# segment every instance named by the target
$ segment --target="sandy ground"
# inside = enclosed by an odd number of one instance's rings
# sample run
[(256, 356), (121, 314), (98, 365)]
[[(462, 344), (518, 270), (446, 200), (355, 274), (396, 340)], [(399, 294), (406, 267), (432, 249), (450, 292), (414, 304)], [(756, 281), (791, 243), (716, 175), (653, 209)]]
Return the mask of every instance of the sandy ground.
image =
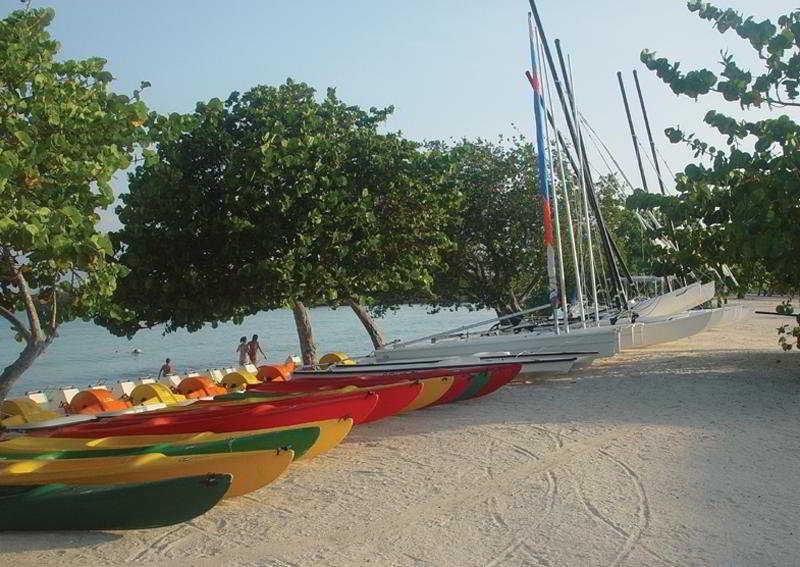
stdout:
[[(0, 564), (82, 564), (297, 565), (797, 565), (800, 556), (800, 354), (779, 352), (775, 336), (776, 318), (757, 316), (737, 326), (709, 331), (692, 339), (622, 355), (567, 377), (508, 386), (489, 398), (418, 412), (357, 429), (339, 448), (309, 463), (293, 466), (284, 478), (257, 493), (224, 504), (192, 522), (169, 528), (135, 532), (0, 535)], [(748, 301), (751, 307), (772, 310), (777, 300)]]

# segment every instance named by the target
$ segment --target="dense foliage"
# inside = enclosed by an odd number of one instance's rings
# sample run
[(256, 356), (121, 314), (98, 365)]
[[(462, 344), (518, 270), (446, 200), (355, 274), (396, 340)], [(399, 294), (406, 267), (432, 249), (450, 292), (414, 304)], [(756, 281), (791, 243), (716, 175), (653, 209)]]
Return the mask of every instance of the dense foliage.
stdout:
[[(501, 316), (548, 302), (543, 235), (543, 216), (539, 194), (536, 155), (532, 146), (525, 139), (500, 139), (495, 142), (484, 140), (461, 140), (453, 144), (439, 142), (428, 144), (445, 174), (443, 190), (460, 192), (462, 198), (447, 224), (447, 234), (455, 246), (444, 255), (442, 267), (434, 272), (432, 295), (384, 294), (374, 310), (380, 313), (387, 307), (406, 302), (424, 302), (440, 308), (492, 308)], [(625, 208), (625, 196), (616, 177), (608, 176), (596, 181), (599, 203), (610, 230), (616, 236), (619, 249), (635, 273), (651, 274), (655, 247), (633, 211)], [(569, 194), (578, 244), (577, 251), (582, 263), (588, 265), (588, 250), (581, 236), (584, 232), (581, 199), (574, 177), (568, 176)], [(566, 207), (559, 188), (562, 247), (564, 251), (565, 275), (569, 301), (574, 301), (575, 277), (570, 253)], [(602, 277), (599, 241), (595, 236), (595, 255), (598, 260), (598, 277)]]
[(636, 207), (656, 208), (675, 225), (675, 235), (680, 251), (672, 255), (671, 260), (692, 268), (717, 267), (723, 263), (730, 263), (743, 287), (766, 286), (790, 295), (800, 291), (800, 271), (796, 268), (800, 253), (800, 126), (786, 114), (778, 115), (780, 108), (800, 106), (800, 10), (780, 17), (775, 25), (769, 20), (758, 22), (733, 10), (723, 10), (704, 2), (693, 0), (687, 6), (722, 34), (732, 32), (748, 42), (757, 55), (762, 68), (757, 71), (745, 69), (728, 53), (723, 54), (719, 76), (707, 68), (683, 73), (678, 65), (647, 51), (642, 52), (642, 61), (677, 94), (695, 98), (715, 92), (744, 110), (755, 108), (772, 111), (774, 115), (758, 120), (736, 119), (714, 109), (707, 113), (704, 121), (724, 137), (723, 147), (717, 147), (677, 128), (668, 129), (666, 133), (672, 143), (687, 143), (700, 161), (686, 167), (677, 184), (678, 197), (636, 196)]
[(446, 157), (448, 168), (444, 190), (459, 192), (463, 197), (447, 225), (447, 235), (456, 245), (444, 257), (443, 268), (435, 273), (434, 302), (439, 307), (466, 305), (476, 308), (493, 308), (501, 315), (519, 311), (531, 295), (540, 294), (545, 287), (544, 252), (542, 237), (542, 210), (537, 198), (537, 170), (532, 146), (523, 140), (500, 140), (496, 143), (480, 139), (473, 141), (463, 140), (451, 146), (441, 143), (434, 144), (435, 151)]
[(311, 86), (290, 81), (277, 87), (258, 86), (243, 94), (233, 93), (225, 102), (216, 99), (198, 105), (192, 119), (194, 126), (175, 140), (160, 143), (157, 160), (141, 165), (130, 178), (130, 190), (117, 212), (125, 227), (115, 236), (120, 262), (130, 270), (114, 297), (130, 315), (124, 325), (110, 325), (115, 332), (130, 334), (139, 327), (165, 323), (168, 330), (184, 327), (194, 331), (207, 322), (236, 321), (262, 310), (288, 305), (295, 308), (304, 356), (309, 363), (315, 356), (303, 304), (336, 304), (371, 296), (389, 289), (427, 288), (431, 282), (430, 269), (449, 242), (442, 230), (454, 193), (436, 191), (439, 173), (416, 144), (398, 134), (377, 132), (392, 108), (365, 111), (342, 102), (331, 88), (320, 102)]
[(142, 101), (112, 92), (109, 88), (112, 77), (101, 58), (57, 61), (59, 47), (46, 30), (55, 14), (49, 8), (14, 12), (0, 22), (0, 315), (8, 321), (17, 338), (24, 346), (19, 357), (0, 374), (0, 401), (4, 398), (12, 384), (50, 344), (62, 323), (78, 317), (89, 318), (100, 311), (112, 293), (117, 279), (125, 268), (110, 261), (111, 241), (97, 229), (98, 211), (108, 207), (114, 199), (110, 183), (114, 173), (130, 166), (136, 146), (146, 139), (147, 123), (153, 121)]

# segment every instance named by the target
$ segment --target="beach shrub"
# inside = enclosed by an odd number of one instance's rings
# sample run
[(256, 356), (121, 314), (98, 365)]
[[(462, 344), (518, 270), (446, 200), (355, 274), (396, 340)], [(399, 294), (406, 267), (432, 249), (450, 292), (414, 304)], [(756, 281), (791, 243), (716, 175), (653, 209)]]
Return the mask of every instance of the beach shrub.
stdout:
[(106, 61), (98, 57), (81, 60), (58, 60), (59, 45), (46, 31), (55, 14), (51, 9), (16, 10), (0, 21), (0, 313), (23, 348), (18, 357), (0, 373), (0, 402), (7, 394), (9, 389), (56, 337), (62, 323), (77, 318), (89, 318), (104, 310), (125, 267), (111, 261), (112, 241), (98, 227), (98, 213), (113, 203), (112, 175), (133, 163), (135, 149), (146, 143), (148, 128), (155, 120), (141, 100), (113, 92), (109, 87), (113, 77), (106, 69)]
[[(769, 20), (758, 21), (730, 9), (723, 10), (703, 1), (691, 0), (688, 9), (710, 23), (721, 34), (734, 33), (750, 45), (759, 62), (760, 69), (746, 69), (729, 53), (723, 51), (719, 75), (706, 68), (684, 72), (679, 65), (646, 50), (641, 55), (642, 62), (668, 85), (675, 94), (696, 98), (710, 94), (718, 94), (742, 111), (743, 118), (734, 118), (717, 109), (708, 110), (704, 121), (724, 138), (721, 144), (713, 145), (678, 127), (667, 129), (666, 134), (671, 142), (688, 144), (698, 161), (688, 165), (677, 180), (677, 196), (636, 195), (637, 207), (657, 209), (674, 224), (678, 250), (669, 251), (666, 260), (698, 270), (730, 264), (742, 289), (764, 284), (780, 293), (793, 294), (800, 290), (800, 271), (796, 268), (800, 253), (800, 125), (780, 109), (800, 107), (800, 10), (780, 16), (775, 23)], [(770, 112), (767, 118), (750, 119), (746, 111), (755, 108)]]
[(410, 290), (430, 286), (430, 272), (449, 242), (442, 229), (455, 194), (435, 190), (441, 172), (430, 164), (425, 149), (397, 133), (378, 132), (394, 109), (390, 108), (364, 110), (340, 100), (332, 88), (320, 100), (312, 86), (290, 80), (279, 86), (256, 86), (245, 93), (199, 103), (191, 118), (193, 125), (176, 138), (160, 141), (157, 159), (140, 164), (130, 177), (129, 190), (117, 211), (124, 228), (113, 235), (120, 263), (130, 270), (115, 292), (115, 300), (129, 314), (125, 321), (102, 321), (118, 334), (132, 334), (139, 328), (165, 323), (167, 332), (181, 327), (193, 332), (209, 322), (242, 321), (245, 316), (267, 309), (293, 307), (305, 363), (314, 362), (315, 348), (305, 305), (356, 304), (387, 289)]

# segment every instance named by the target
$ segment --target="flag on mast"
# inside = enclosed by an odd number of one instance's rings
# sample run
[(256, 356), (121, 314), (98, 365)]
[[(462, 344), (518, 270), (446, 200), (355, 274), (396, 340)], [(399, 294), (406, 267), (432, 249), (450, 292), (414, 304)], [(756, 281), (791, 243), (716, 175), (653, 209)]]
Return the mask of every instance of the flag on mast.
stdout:
[[(560, 305), (556, 271), (552, 217), (550, 203), (551, 193), (550, 189), (551, 183), (548, 173), (544, 135), (544, 127), (545, 107), (536, 46), (536, 36), (534, 32), (530, 13), (528, 13), (528, 20), (531, 62), (531, 69), (525, 73), (531, 85), (534, 95), (534, 111), (536, 130), (537, 152), (540, 189), (543, 211), (544, 244), (546, 248), (549, 295), (550, 302), (554, 310)], [(555, 317), (556, 325), (558, 327), (558, 317)]]

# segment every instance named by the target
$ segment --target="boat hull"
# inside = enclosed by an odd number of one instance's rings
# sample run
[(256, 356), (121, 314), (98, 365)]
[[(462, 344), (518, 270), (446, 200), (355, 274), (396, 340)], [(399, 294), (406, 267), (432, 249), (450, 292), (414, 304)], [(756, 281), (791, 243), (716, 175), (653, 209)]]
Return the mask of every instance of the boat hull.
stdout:
[[(640, 319), (660, 318), (678, 314), (702, 304), (705, 301), (704, 296), (704, 288), (702, 284), (697, 282), (662, 295), (642, 301), (633, 306), (632, 311), (636, 312)], [(706, 286), (705, 291), (707, 292), (709, 288)]]
[(13, 458), (20, 454), (33, 452), (44, 453), (58, 451), (73, 451), (91, 453), (98, 451), (121, 449), (133, 449), (164, 444), (176, 446), (224, 440), (234, 440), (239, 437), (269, 433), (279, 434), (299, 429), (313, 428), (319, 431), (316, 441), (305, 452), (298, 450), (300, 445), (289, 438), (277, 438), (282, 442), (289, 442), (282, 447), (291, 447), (295, 452), (295, 460), (310, 459), (331, 449), (340, 443), (351, 431), (353, 423), (351, 418), (340, 418), (306, 423), (299, 427), (295, 426), (280, 428), (223, 433), (204, 432), (189, 434), (137, 435), (91, 438), (44, 437), (22, 436), (0, 442), (0, 453)]
[(507, 352), (513, 355), (523, 354), (533, 356), (556, 353), (566, 357), (572, 356), (571, 352), (591, 353), (591, 356), (602, 357), (611, 356), (619, 352), (619, 339), (617, 330), (612, 327), (593, 327), (584, 329), (574, 329), (571, 333), (558, 335), (548, 332), (523, 332), (516, 334), (504, 334), (485, 336), (472, 336), (442, 339), (436, 342), (398, 347), (389, 347), (375, 351), (373, 356), (380, 362), (413, 359), (438, 358), (473, 355), (477, 353), (496, 352)]
[(621, 325), (621, 342), (623, 350), (644, 348), (688, 338), (718, 324), (723, 319), (724, 309), (710, 309), (708, 310), (696, 310), (655, 321), (639, 322), (632, 324)]
[(82, 459), (44, 460), (22, 460), (0, 465), (0, 486), (19, 485), (38, 485), (58, 483), (69, 485), (99, 485), (149, 482), (191, 476), (214, 474), (231, 474), (233, 479), (224, 497), (229, 498), (255, 491), (275, 480), (286, 470), (293, 459), (293, 452), (288, 450), (171, 457), (155, 453), (134, 457), (105, 457)]
[(76, 530), (117, 530), (158, 528), (188, 521), (203, 514), (217, 504), (229, 489), (231, 481), (230, 475), (215, 474), (199, 476), (193, 476), (143, 483), (102, 486), (66, 486), (62, 484), (35, 486), (0, 486), (0, 530), (37, 531)]
[(314, 446), (320, 435), (320, 429), (316, 427), (303, 427), (274, 432), (269, 432), (195, 443), (181, 444), (160, 443), (141, 447), (74, 450), (24, 451), (3, 452), (0, 447), (0, 463), (14, 460), (33, 459), (37, 460), (50, 459), (80, 459), (104, 457), (124, 457), (157, 453), (174, 457), (181, 456), (273, 450), (288, 448), (293, 450), (298, 459)]
[(283, 427), (342, 418), (351, 418), (355, 424), (363, 422), (378, 403), (378, 396), (373, 393), (358, 392), (350, 395), (333, 396), (316, 402), (280, 407), (264, 403), (253, 403), (225, 406), (226, 411), (214, 413), (198, 412), (195, 416), (180, 412), (128, 421), (121, 418), (112, 418), (105, 422), (92, 422), (44, 432), (51, 437), (106, 437), (132, 435), (182, 434), (207, 432), (224, 433)]

